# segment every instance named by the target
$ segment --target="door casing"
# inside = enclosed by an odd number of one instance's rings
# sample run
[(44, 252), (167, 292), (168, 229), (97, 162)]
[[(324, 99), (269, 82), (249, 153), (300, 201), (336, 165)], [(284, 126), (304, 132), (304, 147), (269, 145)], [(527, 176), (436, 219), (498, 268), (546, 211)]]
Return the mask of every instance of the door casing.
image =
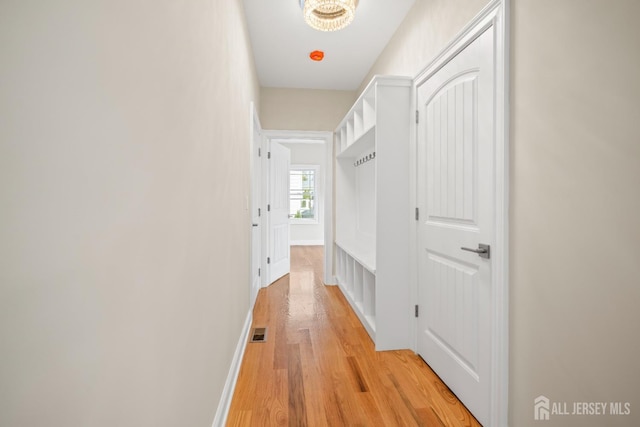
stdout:
[[(264, 151), (268, 151), (272, 141), (293, 143), (300, 141), (316, 140), (324, 143), (326, 170), (324, 176), (324, 199), (323, 207), (324, 235), (324, 275), (323, 280), (325, 284), (336, 284), (333, 272), (333, 158), (333, 133), (324, 131), (302, 131), (280, 130), (263, 130)], [(263, 268), (262, 283), (263, 287), (268, 286), (270, 274), (267, 262), (269, 244), (268, 239), (267, 227), (265, 226), (262, 233), (262, 262)], [(263, 212), (266, 212), (268, 201), (269, 171), (269, 165), (267, 155), (262, 155), (263, 164), (262, 171)]]
[[(262, 270), (261, 262), (262, 256), (262, 240), (263, 216), (258, 213), (261, 206), (262, 193), (260, 183), (262, 176), (261, 168), (262, 170), (261, 157), (256, 157), (256, 152), (262, 152), (262, 131), (258, 114), (255, 104), (251, 101), (250, 106), (250, 175), (250, 194), (248, 203), (250, 212), (249, 216), (250, 238), (249, 284), (250, 308), (252, 309), (255, 303), (261, 282)], [(256, 268), (260, 268), (257, 288), (255, 283)], [(257, 257), (257, 265), (255, 265), (256, 261), (253, 257)], [(254, 224), (258, 224), (254, 228)]]

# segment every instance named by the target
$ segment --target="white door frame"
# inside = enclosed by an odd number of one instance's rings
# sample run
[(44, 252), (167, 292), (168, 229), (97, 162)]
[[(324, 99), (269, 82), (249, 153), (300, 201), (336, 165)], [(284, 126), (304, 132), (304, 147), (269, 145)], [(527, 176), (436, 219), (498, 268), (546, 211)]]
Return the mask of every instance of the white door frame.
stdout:
[[(258, 113), (253, 100), (250, 103), (250, 130), (249, 146), (250, 158), (250, 193), (248, 202), (249, 214), (249, 225), (250, 229), (249, 238), (250, 242), (249, 249), (249, 284), (250, 310), (253, 309), (257, 296), (257, 292), (254, 292), (253, 283), (253, 253), (254, 245), (258, 245), (260, 252), (259, 259), (262, 259), (263, 244), (262, 231), (263, 226), (262, 215), (259, 215), (258, 224), (260, 232), (256, 243), (253, 237), (253, 225), (255, 210), (261, 208), (261, 202), (256, 206), (254, 206), (254, 192), (258, 191), (262, 194), (262, 188), (254, 188), (255, 174), (262, 172), (258, 168), (254, 156), (254, 150), (257, 144), (258, 149), (262, 151), (262, 131)], [(257, 140), (255, 138), (256, 130), (259, 136)], [(261, 273), (265, 271), (260, 264)], [(261, 274), (261, 282), (264, 275)]]
[[(263, 147), (270, 147), (271, 141), (295, 143), (297, 141), (303, 141), (316, 140), (325, 144), (325, 159), (326, 165), (324, 177), (325, 181), (325, 187), (323, 204), (324, 208), (323, 216), (324, 226), (324, 276), (323, 280), (325, 284), (336, 284), (335, 280), (333, 276), (333, 132), (325, 131), (305, 131), (283, 130), (263, 130), (263, 137), (266, 143)], [(263, 155), (263, 212), (266, 212), (269, 168), (267, 156)], [(266, 261), (268, 250), (268, 236), (265, 236), (265, 230), (269, 227), (263, 227), (263, 269), (267, 274), (262, 275), (263, 280), (261, 285), (268, 286), (268, 268)]]
[[(509, 169), (508, 124), (509, 99), (508, 86), (508, 0), (493, 0), (414, 78), (412, 106), (416, 111), (417, 88), (434, 74), (488, 28), (493, 26), (495, 30), (495, 66), (496, 98), (495, 113), (496, 122), (495, 135), (495, 202), (496, 222), (495, 249), (491, 247), (491, 256), (493, 260), (491, 327), (492, 340), (491, 349), (491, 393), (490, 426), (507, 426), (508, 418), (508, 364), (509, 342), (508, 243)], [(417, 221), (411, 221), (410, 245), (415, 249), (410, 251), (411, 293), (413, 301), (418, 304), (418, 255)], [(412, 206), (417, 206), (417, 124), (412, 120), (410, 150), (414, 160), (410, 164), (410, 190)], [(417, 320), (413, 322), (413, 351), (417, 350)]]

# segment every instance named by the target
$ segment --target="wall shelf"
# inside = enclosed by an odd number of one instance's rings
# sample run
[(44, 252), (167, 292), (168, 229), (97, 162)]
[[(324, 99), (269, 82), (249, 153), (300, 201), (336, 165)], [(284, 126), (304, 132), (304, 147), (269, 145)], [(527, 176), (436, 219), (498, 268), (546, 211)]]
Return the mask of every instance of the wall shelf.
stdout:
[(410, 219), (409, 196), (409, 130), (412, 80), (407, 77), (375, 76), (335, 131), (336, 221), (335, 232), (336, 276), (339, 286), (374, 342), (377, 350), (411, 348), (410, 324), (412, 313), (409, 291), (409, 223)]
[(375, 252), (372, 247), (359, 244), (355, 241), (348, 242), (343, 240), (341, 241), (336, 241), (336, 245), (362, 266), (370, 273), (375, 275)]
[(363, 154), (367, 152), (371, 152), (375, 150), (375, 125), (373, 125), (356, 140), (352, 142), (349, 146), (345, 147), (336, 157), (341, 159), (348, 158), (356, 158)]

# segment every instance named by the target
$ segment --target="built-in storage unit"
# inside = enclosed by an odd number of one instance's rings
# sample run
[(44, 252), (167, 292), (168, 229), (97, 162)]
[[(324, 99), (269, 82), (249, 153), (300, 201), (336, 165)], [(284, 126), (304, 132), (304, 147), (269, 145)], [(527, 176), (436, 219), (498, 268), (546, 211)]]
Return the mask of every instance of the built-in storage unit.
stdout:
[(339, 286), (375, 343), (376, 350), (411, 348), (410, 332), (410, 320), (413, 315), (409, 292), (409, 222), (412, 218), (409, 203), (409, 140), (411, 93), (411, 79), (406, 77), (375, 76), (335, 131), (335, 187), (335, 254), (336, 276)]

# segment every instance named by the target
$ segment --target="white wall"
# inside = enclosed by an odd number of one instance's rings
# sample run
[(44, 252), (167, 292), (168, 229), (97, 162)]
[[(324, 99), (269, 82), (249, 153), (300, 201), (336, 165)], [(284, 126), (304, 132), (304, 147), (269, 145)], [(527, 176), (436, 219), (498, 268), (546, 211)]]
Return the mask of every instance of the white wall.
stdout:
[(248, 310), (249, 220), (244, 201), (249, 191), (248, 149), (249, 101), (258, 99), (259, 93), (240, 0), (145, 1), (7, 0), (0, 2), (0, 318), (0, 426), (210, 426)]
[(357, 96), (355, 91), (297, 89), (274, 88), (261, 88), (261, 124), (264, 129), (287, 130), (334, 131), (337, 126), (355, 101)]
[(511, 393), (512, 425), (533, 425), (531, 410), (533, 399), (540, 394), (562, 401), (632, 401), (632, 415), (625, 417), (577, 417), (552, 419), (549, 426), (640, 426), (640, 335), (638, 331), (640, 294), (640, 182), (640, 28), (636, 20), (640, 13), (640, 2), (635, 0), (597, 1), (565, 0), (561, 1), (513, 1), (512, 43), (511, 246)]
[(290, 240), (292, 245), (308, 242), (324, 242), (324, 194), (326, 162), (326, 151), (325, 144), (321, 143), (280, 143), (291, 150), (291, 165), (319, 165), (318, 174), (316, 178), (317, 191), (316, 210), (318, 222), (314, 224), (290, 224)]
[[(545, 426), (624, 426), (640, 424), (640, 369), (636, 366), (640, 356), (640, 344), (636, 328), (640, 323), (640, 224), (637, 219), (640, 208), (640, 79), (640, 28), (636, 22), (640, 12), (640, 3), (633, 0), (603, 1), (512, 0), (511, 65), (511, 149), (510, 376), (510, 426), (533, 426), (533, 399), (542, 393), (554, 401), (579, 401), (632, 402), (632, 415), (625, 417), (554, 417)], [(488, 2), (459, 0), (418, 0), (408, 16), (369, 74), (416, 75), (438, 51)]]
[(459, 32), (490, 0), (417, 0), (401, 25), (380, 55), (362, 82), (358, 91), (358, 96), (375, 74), (407, 76), (413, 77), (427, 65)]

